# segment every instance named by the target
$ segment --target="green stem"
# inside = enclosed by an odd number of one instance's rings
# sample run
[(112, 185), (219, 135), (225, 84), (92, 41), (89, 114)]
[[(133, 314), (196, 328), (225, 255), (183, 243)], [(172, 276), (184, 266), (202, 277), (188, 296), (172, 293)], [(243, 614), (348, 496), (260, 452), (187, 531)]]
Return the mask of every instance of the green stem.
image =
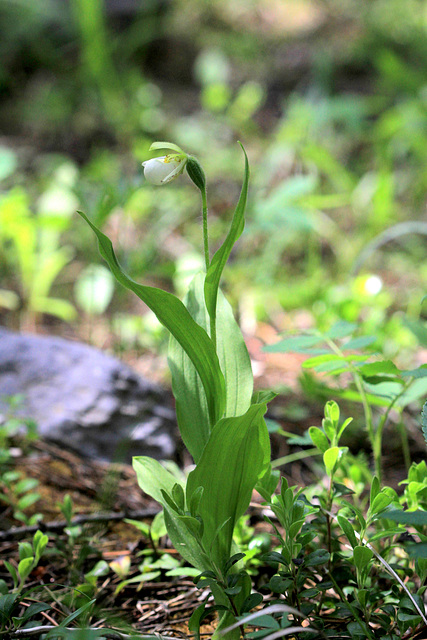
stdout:
[(375, 640), (369, 629), (368, 625), (363, 622), (359, 616), (355, 608), (349, 600), (347, 599), (331, 573), (328, 574), (335, 588), (343, 603), (345, 603), (351, 610), (363, 633), (367, 633), (366, 634), (370, 640)]
[[(381, 467), (381, 450), (379, 456), (376, 447), (375, 433), (373, 423), (372, 413), (365, 390), (362, 384), (360, 375), (357, 370), (350, 361), (348, 365), (349, 370), (353, 378), (356, 387), (360, 395), (364, 412), (366, 429), (367, 429), (368, 435), (374, 456), (376, 473), (381, 483), (382, 468)], [(326, 342), (333, 352), (344, 359), (345, 357), (340, 348), (331, 340), (327, 338)]]
[[(392, 409), (396, 403), (403, 395), (412, 383), (414, 378), (411, 378), (404, 384), (400, 392), (396, 395), (388, 406), (384, 414), (380, 420), (375, 434), (374, 451), (374, 459), (377, 460), (377, 459), (381, 460), (382, 444), (382, 439), (383, 431), (389, 417), (390, 413)], [(410, 465), (410, 460), (408, 465), (408, 458), (406, 452), (405, 460), (405, 464), (408, 469)], [(403, 433), (400, 431), (401, 437)], [(377, 477), (381, 480), (380, 476)], [(405, 454), (405, 448), (404, 451)]]
[(200, 189), (202, 198), (202, 205), (203, 227), (204, 254), (205, 260), (206, 271), (208, 271), (209, 266), (210, 262), (209, 251), (208, 228), (208, 223), (207, 216), (208, 218), (207, 197), (206, 188), (204, 187)]
[[(203, 185), (200, 189), (202, 197), (202, 206), (203, 228), (204, 255), (205, 259), (206, 272), (208, 271), (210, 263), (209, 249), (208, 226), (208, 218), (207, 195), (206, 189)], [(216, 350), (216, 316), (210, 318), (210, 336)]]

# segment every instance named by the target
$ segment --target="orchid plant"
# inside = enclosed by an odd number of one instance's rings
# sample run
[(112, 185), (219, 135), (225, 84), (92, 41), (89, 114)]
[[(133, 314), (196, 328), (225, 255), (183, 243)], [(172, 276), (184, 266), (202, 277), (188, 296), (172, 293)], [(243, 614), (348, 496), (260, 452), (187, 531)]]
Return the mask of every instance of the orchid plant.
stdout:
[[(244, 147), (245, 172), (242, 188), (227, 236), (211, 259), (209, 252), (208, 215), (205, 174), (198, 160), (172, 143), (155, 142), (149, 150), (167, 149), (173, 153), (143, 162), (146, 181), (155, 185), (165, 185), (186, 171), (201, 194), (202, 203), (205, 270), (194, 277), (183, 302), (169, 292), (137, 283), (126, 274), (118, 263), (111, 241), (84, 214), (80, 213), (96, 234), (101, 254), (120, 283), (135, 293), (153, 312), (170, 333), (168, 361), (170, 369), (178, 423), (182, 439), (196, 464), (186, 481), (179, 481), (156, 460), (143, 456), (134, 457), (133, 464), (141, 489), (162, 505), (169, 537), (183, 558), (200, 571), (199, 582), (211, 588), (221, 619), (217, 632), (236, 623), (237, 618), (255, 605), (249, 575), (239, 567), (242, 556), (233, 540), (233, 532), (237, 521), (247, 509), (256, 483), (262, 483), (264, 493), (273, 491), (277, 482), (271, 471), (269, 435), (264, 418), (267, 403), (273, 394), (254, 394), (250, 359), (245, 343), (230, 306), (219, 287), (221, 276), (231, 251), (243, 230), (249, 179), (249, 164)], [(229, 638), (239, 637), (240, 631), (235, 628), (225, 635)], [(195, 615), (199, 620), (203, 615), (203, 604)]]

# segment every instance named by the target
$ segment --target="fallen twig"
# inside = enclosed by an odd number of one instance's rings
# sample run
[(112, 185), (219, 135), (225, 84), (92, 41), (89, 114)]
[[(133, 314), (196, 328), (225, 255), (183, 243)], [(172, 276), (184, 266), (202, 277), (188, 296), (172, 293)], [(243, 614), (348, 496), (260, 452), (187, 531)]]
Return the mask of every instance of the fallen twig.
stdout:
[(99, 522), (120, 521), (126, 518), (133, 519), (154, 517), (159, 511), (159, 508), (147, 508), (134, 511), (106, 512), (79, 515), (75, 517), (68, 523), (64, 520), (57, 520), (46, 523), (41, 522), (35, 525), (17, 527), (13, 527), (6, 531), (0, 531), (0, 541), (12, 539), (16, 537), (21, 537), (30, 534), (34, 534), (38, 529), (44, 532), (53, 531), (61, 531), (69, 526), (73, 526), (90, 523)]

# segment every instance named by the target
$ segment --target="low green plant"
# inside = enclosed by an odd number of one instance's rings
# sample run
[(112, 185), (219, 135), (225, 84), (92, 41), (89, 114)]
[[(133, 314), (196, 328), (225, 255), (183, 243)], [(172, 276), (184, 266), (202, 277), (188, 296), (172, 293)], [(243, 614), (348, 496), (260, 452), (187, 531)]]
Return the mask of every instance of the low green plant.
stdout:
[(264, 418), (267, 401), (272, 395), (253, 395), (253, 380), (249, 357), (243, 338), (228, 303), (219, 289), (221, 275), (234, 244), (243, 231), (249, 176), (248, 162), (245, 153), (245, 175), (242, 190), (227, 237), (211, 260), (209, 251), (206, 182), (203, 170), (197, 160), (170, 143), (154, 143), (152, 149), (169, 148), (175, 153), (143, 163), (147, 180), (159, 185), (168, 182), (185, 170), (200, 191), (202, 199), (203, 241), (206, 272), (195, 277), (183, 303), (169, 292), (137, 284), (126, 275), (117, 262), (110, 240), (82, 213), (98, 238), (101, 253), (119, 282), (136, 293), (152, 310), (171, 333), (169, 361), (181, 435), (196, 464), (185, 482), (180, 482), (155, 460), (144, 457), (134, 458), (134, 465), (141, 488), (163, 505), (165, 521), (169, 536), (182, 557), (200, 572), (202, 582), (209, 585), (222, 612), (220, 628), (230, 624), (244, 611), (251, 593), (251, 582), (248, 574), (236, 566), (243, 555), (234, 548), (233, 531), (238, 518), (246, 511), (254, 487), (267, 470), (270, 462), (270, 442)]
[(41, 313), (47, 313), (68, 321), (75, 317), (76, 310), (68, 300), (52, 297), (51, 292), (54, 283), (58, 276), (71, 259), (73, 254), (70, 246), (61, 245), (60, 240), (61, 233), (68, 222), (64, 216), (49, 213), (36, 215), (31, 211), (29, 195), (20, 187), (16, 187), (0, 196), (0, 253), (4, 263), (11, 270), (14, 288), (0, 290), (0, 306), (19, 312), (21, 324), (27, 327), (34, 327)]
[[(166, 184), (185, 171), (201, 192), (205, 270), (194, 277), (183, 302), (169, 292), (138, 284), (122, 271), (110, 240), (81, 212), (98, 239), (100, 251), (117, 280), (144, 301), (170, 333), (169, 362), (180, 434), (195, 463), (187, 477), (171, 472), (157, 461), (144, 456), (135, 457), (133, 463), (140, 488), (163, 506), (163, 518), (169, 538), (181, 557), (198, 572), (194, 583), (213, 594), (213, 606), (203, 602), (192, 614), (188, 628), (200, 639), (200, 623), (215, 610), (220, 618), (214, 637), (238, 638), (246, 635), (246, 627), (256, 626), (256, 637), (273, 638), (299, 633), (302, 637), (328, 637), (335, 631), (355, 640), (396, 640), (397, 634), (427, 623), (418, 595), (409, 588), (425, 577), (427, 567), (419, 557), (416, 567), (409, 557), (398, 559), (405, 545), (400, 539), (405, 527), (391, 520), (396, 509), (401, 513), (401, 499), (392, 488), (381, 485), (381, 457), (383, 429), (392, 408), (403, 409), (411, 399), (423, 395), (426, 367), (401, 372), (393, 363), (365, 350), (376, 341), (374, 337), (354, 335), (357, 327), (341, 321), (328, 332), (285, 339), (267, 350), (279, 352), (297, 351), (311, 355), (304, 367), (335, 375), (350, 374), (352, 385), (327, 392), (345, 400), (355, 400), (363, 406), (366, 429), (374, 453), (375, 475), (371, 474), (364, 459), (350, 454), (342, 439), (352, 419), (341, 420), (338, 402), (328, 400), (321, 427), (311, 427), (304, 441), (323, 458), (320, 470), (327, 481), (300, 490), (282, 477), (278, 494), (279, 473), (270, 458), (269, 434), (264, 415), (274, 392), (253, 392), (253, 379), (248, 352), (230, 307), (219, 287), (221, 276), (233, 246), (243, 231), (249, 172), (246, 154), (243, 186), (226, 239), (211, 259), (209, 245), (206, 180), (199, 162), (171, 143), (154, 143), (152, 149), (169, 148), (173, 153), (144, 163), (146, 180), (156, 185)], [(255, 488), (262, 497), (273, 534), (268, 541), (263, 570), (264, 581), (255, 592), (251, 581), (260, 577), (250, 564), (246, 525), (241, 522)], [(157, 552), (156, 540), (158, 523), (150, 529), (143, 524), (136, 525), (153, 542), (135, 576), (129, 577), (129, 565), (114, 568), (122, 579), (117, 592), (130, 583), (157, 579), (163, 570), (168, 575), (181, 575), (188, 570)], [(408, 504), (424, 504), (425, 467), (410, 467), (406, 491)], [(383, 413), (374, 420), (372, 406), (382, 407)], [(265, 563), (271, 573), (265, 582)], [(263, 607), (265, 592), (270, 606)], [(294, 626), (302, 617), (304, 626)], [(415, 581), (409, 587), (404, 578)]]
[[(295, 352), (309, 356), (302, 365), (305, 370), (311, 370), (318, 374), (328, 375), (340, 382), (342, 374), (350, 374), (353, 383), (342, 385), (318, 385), (317, 389), (322, 395), (333, 396), (338, 399), (360, 403), (363, 409), (364, 425), (371, 445), (375, 463), (375, 473), (381, 480), (382, 472), (382, 457), (384, 429), (393, 410), (402, 415), (404, 408), (410, 403), (425, 396), (427, 392), (427, 369), (425, 365), (409, 370), (401, 370), (392, 361), (382, 358), (375, 348), (376, 335), (358, 335), (358, 324), (339, 321), (327, 332), (313, 331), (304, 335), (287, 337), (275, 344), (264, 347), (264, 351), (271, 353), (282, 353)], [(410, 458), (407, 433), (400, 419), (397, 426), (401, 440), (405, 464), (409, 468)]]
[(26, 450), (37, 437), (37, 427), (33, 420), (21, 418), (15, 414), (22, 401), (22, 396), (16, 395), (5, 399), (8, 405), (3, 422), (0, 426), (0, 502), (9, 506), (12, 511), (13, 518), (20, 521), (26, 525), (33, 525), (43, 518), (41, 513), (30, 514), (26, 513), (41, 497), (37, 490), (39, 483), (37, 479), (28, 477), (22, 472), (13, 468), (14, 459), (12, 453), (13, 445), (19, 442), (20, 448)]
[(15, 470), (11, 470), (0, 473), (0, 501), (10, 506), (15, 519), (20, 521), (27, 525), (34, 525), (44, 517), (41, 513), (36, 513), (31, 515), (27, 515), (26, 511), (40, 500), (40, 495), (36, 490), (39, 484), (38, 480), (34, 478), (29, 478), (19, 471)]
[(10, 561), (5, 561), (5, 566), (13, 580), (13, 593), (20, 593), (23, 589), (27, 578), (36, 567), (45, 551), (48, 541), (47, 535), (38, 530), (34, 535), (32, 543), (22, 541), (19, 545), (19, 562), (16, 568)]

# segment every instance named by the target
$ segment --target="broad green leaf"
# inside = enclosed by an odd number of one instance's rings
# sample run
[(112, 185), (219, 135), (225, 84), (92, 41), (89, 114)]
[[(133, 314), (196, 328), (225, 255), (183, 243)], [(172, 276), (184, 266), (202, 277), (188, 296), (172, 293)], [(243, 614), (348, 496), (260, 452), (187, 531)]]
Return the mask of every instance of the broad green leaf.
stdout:
[(370, 534), (369, 538), (369, 542), (371, 543), (377, 540), (385, 540), (385, 538), (390, 538), (394, 536), (402, 534), (404, 530), (405, 529), (396, 527), (392, 529), (387, 529), (379, 531), (371, 536)]
[[(210, 434), (210, 424), (206, 400), (200, 377), (190, 359), (175, 339), (171, 337), (169, 347), (168, 360), (172, 375), (172, 385), (175, 398), (178, 423), (183, 441), (197, 463)], [(226, 383), (226, 395), (225, 418), (244, 414), (250, 406), (253, 389), (253, 378), (249, 355), (240, 330), (235, 320), (231, 307), (220, 290), (218, 290), (217, 321), (217, 350), (220, 366)], [(193, 280), (184, 302), (193, 319), (208, 332), (209, 328), (209, 319), (204, 300), (204, 274), (200, 273)]]
[(370, 494), (370, 504), (372, 508), (372, 506), (374, 501), (376, 497), (380, 492), (381, 489), (379, 480), (377, 476), (374, 476), (372, 480)]
[(164, 510), (164, 517), (167, 530), (170, 539), (174, 547), (186, 561), (201, 572), (211, 570), (212, 566), (200, 543), (199, 537), (195, 537), (188, 527), (185, 516), (180, 516), (175, 513), (165, 505)]
[(100, 253), (108, 264), (114, 276), (121, 284), (135, 293), (156, 315), (159, 321), (166, 327), (188, 355), (200, 376), (206, 396), (208, 409), (211, 423), (215, 424), (222, 416), (225, 408), (225, 385), (215, 348), (206, 331), (195, 322), (181, 301), (171, 293), (156, 288), (138, 284), (124, 273), (118, 262), (110, 239), (97, 228), (84, 213), (78, 213), (90, 226), (98, 238)]
[(188, 626), (189, 630), (193, 633), (195, 640), (200, 640), (200, 625), (202, 621), (206, 615), (206, 605), (207, 604), (203, 603), (197, 607), (193, 612), (188, 622)]
[(211, 568), (210, 564), (184, 518), (177, 515), (169, 506), (164, 494), (170, 497), (177, 482), (177, 478), (168, 471), (157, 461), (149, 457), (133, 457), (133, 465), (140, 488), (163, 506), (164, 510), (164, 519), (169, 537), (173, 545), (185, 560), (201, 571)]
[(384, 493), (379, 493), (374, 499), (371, 505), (370, 510), (372, 515), (377, 515), (385, 509), (389, 505), (390, 505), (393, 500), (392, 496), (390, 496)]
[(353, 548), (357, 546), (358, 544), (356, 536), (352, 525), (347, 518), (339, 514), (337, 517), (338, 522), (348, 539), (350, 543)]
[(324, 432), (318, 427), (313, 426), (309, 428), (309, 435), (314, 445), (323, 453), (329, 448), (330, 444)]
[(362, 571), (368, 564), (373, 556), (373, 552), (369, 548), (365, 546), (358, 545), (353, 549), (354, 559), (355, 565), (359, 571)]
[(331, 421), (337, 425), (338, 425), (339, 420), (340, 416), (340, 411), (339, 406), (335, 401), (331, 400), (326, 403), (325, 408), (325, 416), (327, 416)]
[(0, 596), (0, 623), (6, 623), (10, 618), (12, 613), (15, 606), (16, 601), (19, 597), (18, 594), (6, 594)]
[(192, 494), (201, 486), (204, 490), (198, 507), (204, 526), (202, 541), (205, 549), (210, 551), (211, 557), (216, 566), (223, 569), (230, 555), (233, 531), (236, 521), (246, 510), (249, 504), (254, 486), (266, 470), (270, 461), (270, 446), (268, 432), (263, 415), (267, 409), (265, 403), (251, 406), (244, 416), (221, 419), (214, 428), (197, 466), (189, 475), (187, 483), (187, 504), (191, 499)]
[(234, 317), (231, 306), (219, 289), (218, 294), (217, 319), (217, 351), (220, 364), (226, 382), (226, 407), (224, 417), (236, 417), (244, 414), (250, 408), (253, 391), (253, 377), (251, 363), (249, 354), (240, 329)]
[(144, 492), (165, 507), (165, 501), (161, 492), (162, 490), (168, 495), (172, 494), (173, 487), (177, 484), (177, 478), (164, 468), (158, 461), (146, 456), (133, 457), (133, 467), (137, 476), (138, 485)]
[(393, 362), (389, 360), (382, 361), (374, 362), (360, 366), (359, 371), (363, 377), (368, 377), (375, 376), (383, 374), (390, 375), (396, 375), (400, 373), (399, 370)]
[[(273, 391), (267, 390), (265, 390), (255, 391), (252, 397), (252, 404), (259, 404), (263, 403), (267, 404), (275, 398), (276, 398), (278, 394)], [(271, 419), (270, 422), (272, 422)]]
[(323, 455), (323, 460), (325, 465), (326, 471), (328, 475), (332, 475), (340, 455), (340, 447), (334, 446), (326, 450)]
[(30, 556), (32, 557), (27, 557), (21, 560), (18, 565), (18, 573), (23, 583), (25, 580), (31, 572), (34, 565), (34, 557)]
[(427, 511), (411, 511), (395, 510), (393, 511), (388, 511), (383, 514), (382, 518), (386, 519), (390, 519), (396, 522), (407, 525), (416, 526), (423, 526), (427, 525)]
[(243, 232), (245, 222), (244, 217), (248, 190), (249, 178), (249, 166), (246, 152), (241, 144), (245, 159), (245, 175), (239, 200), (235, 210), (228, 234), (222, 245), (214, 255), (209, 266), (206, 276), (204, 291), (206, 306), (210, 317), (214, 318), (216, 314), (217, 296), (221, 276), (232, 249), (235, 243)]
[(346, 356), (341, 356), (333, 353), (329, 353), (310, 358), (306, 360), (303, 364), (303, 368), (310, 368), (317, 367), (326, 363), (332, 362), (336, 362), (342, 365), (347, 362), (358, 362), (366, 360), (366, 355), (353, 354)]

